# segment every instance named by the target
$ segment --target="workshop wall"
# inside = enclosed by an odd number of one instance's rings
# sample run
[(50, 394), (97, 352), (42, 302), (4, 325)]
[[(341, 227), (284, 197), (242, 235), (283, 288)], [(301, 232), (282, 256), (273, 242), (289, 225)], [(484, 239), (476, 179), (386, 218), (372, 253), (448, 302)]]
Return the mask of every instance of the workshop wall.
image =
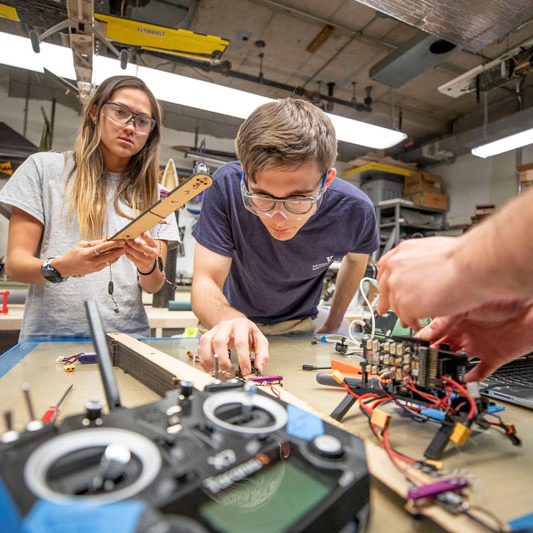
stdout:
[[(475, 214), (475, 208), (476, 204), (494, 203), (498, 208), (517, 194), (516, 151), (512, 151), (486, 159), (479, 158), (469, 154), (460, 156), (451, 164), (431, 167), (430, 171), (444, 177), (445, 191), (450, 197), (450, 206), (448, 216), (448, 224), (453, 225), (470, 223), (470, 217)], [(533, 146), (522, 148), (522, 159), (523, 163), (533, 162)]]

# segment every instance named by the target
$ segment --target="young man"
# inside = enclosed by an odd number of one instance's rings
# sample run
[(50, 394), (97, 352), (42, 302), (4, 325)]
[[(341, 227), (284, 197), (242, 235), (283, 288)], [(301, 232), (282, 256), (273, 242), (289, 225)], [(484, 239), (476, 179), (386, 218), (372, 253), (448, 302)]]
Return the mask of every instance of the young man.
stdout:
[(254, 111), (241, 126), (235, 142), (240, 162), (228, 163), (215, 172), (213, 186), (206, 191), (198, 224), (194, 232), (196, 243), (191, 300), (193, 309), (203, 327), (209, 329), (201, 338), (198, 353), (204, 370), (213, 370), (215, 353), (222, 369), (229, 368), (228, 347), (235, 346), (241, 370), (245, 374), (250, 372), (250, 351), (255, 352), (255, 367), (261, 370), (268, 359), (268, 342), (263, 334), (312, 333), (325, 273), (334, 259), (343, 258), (337, 279), (337, 285), (330, 312), (320, 332), (336, 332), (364, 273), (368, 259), (379, 243), (373, 206), (366, 195), (353, 186), (335, 177), (334, 161), (338, 150), (333, 125), (325, 113), (309, 102), (290, 98), (265, 104)]

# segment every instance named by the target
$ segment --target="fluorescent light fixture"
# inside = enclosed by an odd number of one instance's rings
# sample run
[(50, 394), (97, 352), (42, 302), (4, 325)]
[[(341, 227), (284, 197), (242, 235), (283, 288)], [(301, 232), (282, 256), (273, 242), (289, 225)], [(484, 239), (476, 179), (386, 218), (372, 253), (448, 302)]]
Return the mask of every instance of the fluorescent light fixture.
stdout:
[[(94, 55), (93, 62), (93, 83), (98, 84), (112, 75), (132, 75), (143, 79), (150, 88), (157, 99), (185, 106), (244, 119), (256, 108), (272, 99), (216, 84), (146, 67), (129, 64), (126, 70), (122, 70), (118, 60)], [(73, 63), (72, 53), (69, 48), (42, 42), (40, 55), (34, 53), (29, 39), (22, 37), (0, 32), (0, 63), (42, 73), (44, 66), (56, 75), (72, 80), (76, 79)], [(406, 133), (331, 114), (328, 114), (335, 128), (337, 140), (377, 149), (385, 149), (396, 145), (407, 137)]]
[(471, 153), (477, 157), (486, 158), (502, 153), (528, 145), (533, 143), (533, 129), (529, 129), (522, 132), (512, 135), (503, 138), (477, 147), (472, 149)]

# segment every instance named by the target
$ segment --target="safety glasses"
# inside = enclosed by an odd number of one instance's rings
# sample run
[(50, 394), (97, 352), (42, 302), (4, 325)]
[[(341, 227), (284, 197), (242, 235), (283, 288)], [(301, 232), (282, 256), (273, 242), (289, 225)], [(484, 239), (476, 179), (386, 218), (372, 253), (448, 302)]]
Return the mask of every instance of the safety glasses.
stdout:
[(148, 115), (141, 113), (136, 113), (124, 105), (116, 102), (106, 101), (104, 104), (103, 114), (114, 123), (124, 126), (132, 121), (138, 133), (143, 134), (149, 134), (156, 124), (156, 121)]
[[(252, 213), (260, 217), (272, 217), (278, 212), (287, 218), (294, 219), (300, 219), (307, 218), (316, 212), (321, 203), (324, 191), (325, 184), (328, 172), (326, 171), (322, 179), (320, 188), (316, 196), (295, 195), (284, 198), (279, 198), (264, 194), (251, 193), (248, 189), (245, 177), (245, 173), (243, 170), (240, 184), (243, 201), (245, 208)], [(281, 202), (282, 208), (278, 207)]]

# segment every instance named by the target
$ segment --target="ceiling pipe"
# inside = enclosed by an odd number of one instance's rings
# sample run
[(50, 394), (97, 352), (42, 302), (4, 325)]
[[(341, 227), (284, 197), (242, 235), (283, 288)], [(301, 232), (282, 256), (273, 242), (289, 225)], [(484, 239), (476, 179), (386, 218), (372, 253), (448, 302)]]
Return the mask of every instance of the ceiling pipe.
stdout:
[(421, 167), (441, 164), (453, 159), (457, 156), (470, 153), (471, 149), (483, 144), (533, 128), (533, 106), (492, 122), (458, 134), (438, 139), (422, 145), (417, 148), (397, 155), (402, 160), (408, 162), (418, 162)]

